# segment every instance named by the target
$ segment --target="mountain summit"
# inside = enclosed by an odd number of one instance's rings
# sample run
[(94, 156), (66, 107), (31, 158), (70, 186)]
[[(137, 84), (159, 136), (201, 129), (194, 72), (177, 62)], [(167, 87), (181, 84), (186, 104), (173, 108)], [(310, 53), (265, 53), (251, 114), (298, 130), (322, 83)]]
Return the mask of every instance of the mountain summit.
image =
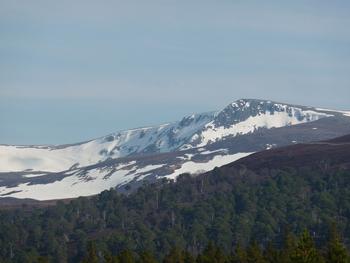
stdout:
[(252, 153), (282, 145), (294, 144), (298, 142), (327, 139), (350, 133), (350, 113), (274, 102), (265, 100), (247, 99), (240, 99), (228, 105), (221, 111), (190, 115), (176, 122), (151, 127), (147, 127), (122, 131), (89, 141), (70, 145), (48, 146), (22, 146), (0, 145), (0, 196), (8, 196), (20, 198), (31, 198), (43, 200), (76, 197), (82, 195), (92, 195), (114, 186), (123, 191), (126, 185), (139, 186), (144, 180), (152, 181), (165, 177), (175, 179), (179, 174), (187, 172), (194, 173), (212, 170), (215, 166), (220, 166)]

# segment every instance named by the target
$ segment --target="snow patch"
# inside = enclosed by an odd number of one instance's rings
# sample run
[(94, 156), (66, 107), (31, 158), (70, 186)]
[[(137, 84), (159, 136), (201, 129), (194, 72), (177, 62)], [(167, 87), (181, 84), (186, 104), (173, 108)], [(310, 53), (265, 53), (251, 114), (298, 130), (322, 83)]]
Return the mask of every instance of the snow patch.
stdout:
[(244, 121), (235, 124), (227, 128), (222, 126), (214, 128), (214, 121), (206, 125), (206, 130), (203, 131), (201, 135), (201, 143), (196, 147), (201, 147), (214, 142), (220, 139), (222, 139), (228, 136), (234, 136), (246, 134), (251, 133), (260, 128), (276, 128), (293, 125), (299, 124), (311, 121), (315, 121), (323, 117), (327, 117), (331, 115), (325, 113), (321, 113), (309, 110), (305, 111), (296, 108), (292, 108), (292, 115), (285, 111), (277, 112), (272, 113), (274, 114), (267, 113), (250, 117)]
[(0, 196), (11, 192), (14, 192), (8, 196), (18, 198), (30, 198), (38, 200), (48, 200), (68, 198), (73, 198), (81, 196), (88, 196), (97, 194), (105, 190), (128, 183), (139, 175), (142, 179), (151, 171), (164, 166), (164, 164), (152, 165), (148, 165), (141, 168), (133, 169), (133, 165), (135, 161), (127, 163), (121, 164), (113, 174), (106, 178), (105, 176), (111, 172), (111, 169), (94, 169), (87, 171), (87, 173), (83, 174), (78, 170), (73, 174), (62, 179), (62, 180), (47, 184), (31, 184), (27, 183), (21, 184), (16, 187), (6, 188), (8, 187), (0, 187)]
[(144, 167), (138, 169), (134, 171), (132, 172), (136, 174), (144, 173), (160, 168), (164, 166), (166, 164), (161, 164), (157, 165), (148, 165)]
[(316, 108), (316, 110), (324, 111), (333, 112), (340, 113), (344, 115), (345, 116), (350, 117), (350, 111), (348, 111), (335, 110), (320, 108)]
[(195, 162), (191, 161), (183, 163), (181, 167), (182, 168), (177, 169), (171, 174), (167, 175), (166, 177), (170, 179), (176, 179), (177, 176), (184, 173), (189, 173), (194, 174), (200, 172), (204, 172), (209, 171), (216, 167), (219, 167), (232, 162), (249, 155), (253, 153), (254, 152), (250, 152), (248, 153), (238, 153), (231, 155), (219, 155), (215, 156), (210, 160), (206, 162), (200, 163), (202, 162)]
[[(47, 172), (60, 172), (68, 170), (72, 167), (83, 167), (112, 158), (114, 159), (132, 155), (138, 153), (149, 152), (149, 149), (157, 148), (153, 152), (168, 152), (178, 149), (191, 139), (195, 133), (202, 129), (207, 123), (213, 119), (214, 113), (205, 113), (193, 115), (177, 122), (165, 124), (155, 127), (148, 127), (128, 130), (119, 132), (80, 144), (57, 146), (30, 146), (24, 147), (16, 146), (0, 145), (0, 172), (16, 172), (28, 170)], [(192, 148), (191, 144), (187, 144), (187, 148)]]
[(219, 152), (226, 153), (228, 152), (228, 149), (217, 149), (219, 150), (208, 151), (210, 150), (204, 151), (203, 150), (200, 154), (206, 155)]
[(28, 178), (40, 177), (41, 176), (48, 175), (46, 173), (42, 173), (40, 174), (29, 174), (23, 175), (23, 177)]
[(276, 144), (266, 144), (266, 150), (269, 150), (273, 148), (274, 147), (276, 147)]

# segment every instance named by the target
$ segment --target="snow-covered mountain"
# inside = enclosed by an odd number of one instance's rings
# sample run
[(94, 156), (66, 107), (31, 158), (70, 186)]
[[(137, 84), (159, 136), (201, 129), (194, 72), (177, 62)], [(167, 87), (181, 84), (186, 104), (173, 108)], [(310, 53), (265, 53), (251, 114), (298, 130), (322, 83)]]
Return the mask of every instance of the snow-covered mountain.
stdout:
[(32, 198), (42, 200), (65, 198), (96, 194), (112, 187), (117, 187), (121, 189), (128, 184), (135, 187), (145, 180), (152, 181), (162, 177), (173, 178), (182, 173), (187, 172), (193, 173), (210, 170), (217, 166), (223, 165), (254, 152), (279, 145), (283, 145), (310, 140), (324, 139), (342, 135), (350, 132), (350, 112), (328, 110), (285, 104), (261, 100), (243, 99), (232, 103), (220, 111), (192, 115), (175, 122), (152, 127), (146, 127), (118, 132), (91, 141), (70, 145), (48, 146), (22, 146), (0, 145), (0, 195), (21, 198)]

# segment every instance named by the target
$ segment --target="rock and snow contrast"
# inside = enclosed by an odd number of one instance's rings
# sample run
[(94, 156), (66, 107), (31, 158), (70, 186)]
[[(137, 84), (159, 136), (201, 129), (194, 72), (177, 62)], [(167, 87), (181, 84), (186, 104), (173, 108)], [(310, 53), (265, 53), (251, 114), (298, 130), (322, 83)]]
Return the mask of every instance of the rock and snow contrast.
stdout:
[(350, 132), (350, 112), (329, 110), (285, 104), (261, 100), (243, 99), (232, 103), (220, 111), (192, 115), (184, 118), (180, 121), (157, 126), (122, 131), (90, 141), (71, 145), (47, 146), (22, 146), (0, 145), (0, 197), (31, 198), (41, 200), (58, 199), (92, 195), (113, 187), (123, 190), (127, 184), (132, 188), (142, 184), (143, 180), (152, 181), (162, 178), (175, 179), (181, 173), (198, 173), (211, 170), (215, 167), (224, 165), (254, 152), (272, 148), (278, 146), (314, 140), (325, 139), (342, 135)]

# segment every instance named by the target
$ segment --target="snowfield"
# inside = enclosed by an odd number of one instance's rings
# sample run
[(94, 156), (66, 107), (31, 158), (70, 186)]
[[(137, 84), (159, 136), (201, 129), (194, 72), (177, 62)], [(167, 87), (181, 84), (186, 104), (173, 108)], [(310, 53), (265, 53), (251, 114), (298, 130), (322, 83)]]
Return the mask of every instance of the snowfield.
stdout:
[(8, 188), (4, 187), (0, 187), (0, 194), (4, 194), (12, 192), (11, 197), (22, 198), (30, 198), (38, 200), (49, 200), (69, 198), (73, 198), (81, 196), (88, 196), (97, 194), (112, 187), (124, 184), (135, 178), (135, 176), (141, 175), (161, 167), (164, 165), (150, 165), (140, 168), (135, 167), (135, 162), (131, 162), (120, 166), (118, 169), (106, 178), (110, 171), (108, 170), (93, 169), (82, 175), (79, 171), (75, 172), (61, 180), (46, 184), (37, 184), (31, 185), (27, 183), (18, 185), (17, 187)]
[[(261, 129), (269, 129), (297, 125), (339, 115), (350, 118), (350, 111), (337, 111), (290, 105), (261, 100), (246, 100), (242, 99), (230, 104), (221, 111), (198, 114), (193, 114), (179, 121), (151, 127), (147, 127), (122, 131), (89, 141), (70, 145), (46, 146), (24, 146), (0, 145), (0, 197), (31, 198), (39, 200), (70, 198), (93, 195), (110, 188), (123, 186), (129, 183), (138, 182), (142, 185), (142, 180), (152, 180), (163, 177), (173, 179), (183, 173), (190, 173), (195, 174), (212, 170), (215, 166), (222, 166), (252, 153), (252, 149), (233, 149), (224, 144), (227, 138), (235, 138), (243, 135), (252, 134)], [(155, 156), (169, 153), (169, 157), (158, 162), (156, 157), (147, 160), (146, 156)], [(261, 150), (270, 149), (277, 146), (268, 140)], [(9, 173), (16, 179), (17, 184), (8, 179)], [(310, 128), (315, 134), (318, 128)], [(218, 146), (212, 146), (216, 142), (222, 143)], [(4, 184), (5, 180), (9, 180), (9, 185)], [(139, 158), (145, 155), (145, 159)]]
[(216, 167), (219, 167), (230, 163), (239, 159), (247, 156), (253, 153), (254, 152), (249, 152), (251, 153), (239, 153), (231, 155), (217, 155), (213, 157), (213, 158), (206, 162), (199, 162), (189, 161), (182, 164), (181, 168), (175, 170), (172, 174), (165, 176), (169, 179), (174, 179), (181, 174), (186, 173), (195, 174), (209, 171)]
[(313, 111), (303, 111), (297, 108), (292, 108), (292, 114), (290, 114), (286, 111), (279, 112), (275, 112), (274, 114), (267, 113), (255, 116), (252, 116), (247, 119), (246, 120), (233, 125), (227, 128), (223, 126), (219, 127), (215, 127), (214, 123), (212, 122), (206, 125), (206, 129), (201, 133), (201, 143), (196, 146), (201, 147), (207, 145), (207, 144), (229, 136), (234, 136), (246, 134), (251, 133), (255, 131), (260, 128), (264, 128), (268, 129), (300, 124), (308, 122), (315, 121), (323, 117), (328, 117), (333, 115), (324, 113), (320, 113)]
[[(69, 198), (73, 198), (81, 196), (89, 196), (97, 194), (112, 187), (123, 185), (135, 179), (138, 181), (153, 173), (157, 177), (156, 170), (165, 166), (165, 164), (149, 165), (139, 168), (134, 161), (119, 166), (111, 175), (110, 170), (100, 169), (92, 169), (85, 173), (79, 171), (74, 171), (68, 176), (61, 180), (46, 184), (32, 184), (24, 183), (12, 188), (0, 187), (0, 195), (9, 196), (17, 198), (29, 198), (39, 200), (51, 200)], [(195, 174), (199, 172), (206, 172), (211, 170), (217, 166), (221, 166), (230, 163), (252, 153), (239, 153), (232, 155), (221, 155), (215, 156), (207, 162), (201, 163), (202, 162), (186, 161), (180, 168), (163, 177), (170, 179), (176, 179), (177, 176), (183, 173), (188, 173)], [(29, 177), (35, 177), (35, 175), (29, 175)]]

